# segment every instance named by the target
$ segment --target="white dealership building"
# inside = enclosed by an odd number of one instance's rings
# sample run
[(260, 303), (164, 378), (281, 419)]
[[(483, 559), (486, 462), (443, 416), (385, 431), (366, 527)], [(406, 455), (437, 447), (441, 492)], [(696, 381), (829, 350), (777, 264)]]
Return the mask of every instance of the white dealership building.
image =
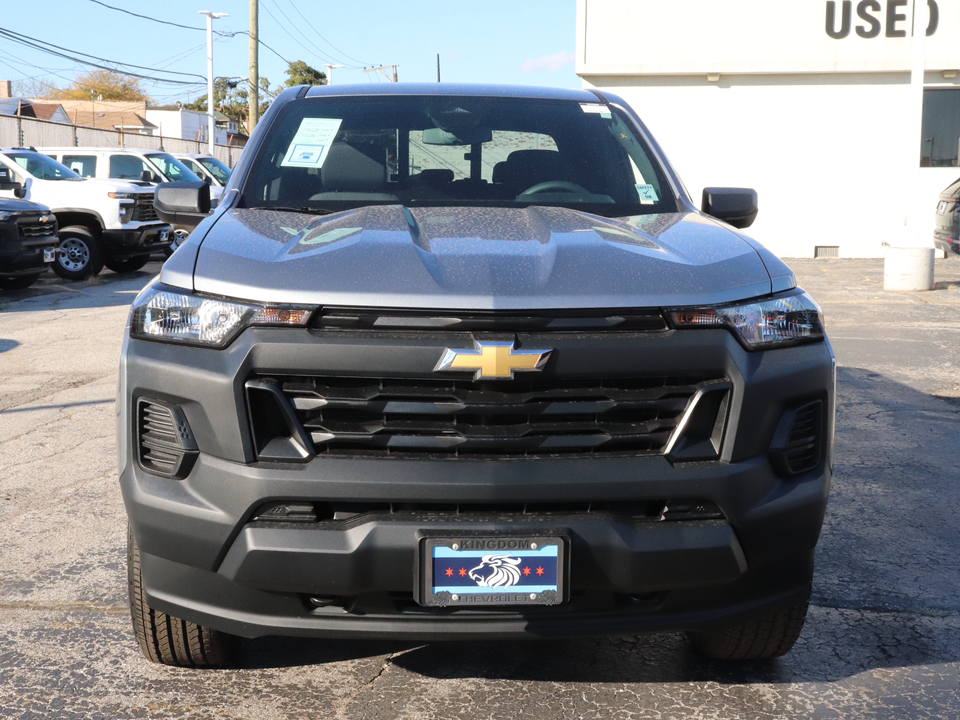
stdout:
[(783, 257), (883, 257), (885, 245), (930, 245), (938, 193), (959, 177), (960, 131), (960, 0), (927, 0), (927, 35), (922, 42), (923, 88), (910, 82), (913, 62), (920, 77), (912, 36), (913, 0), (676, 0), (577, 0), (577, 72), (586, 87), (610, 91), (624, 97), (642, 117), (698, 202), (704, 186), (748, 186), (758, 190), (760, 214), (749, 232)]

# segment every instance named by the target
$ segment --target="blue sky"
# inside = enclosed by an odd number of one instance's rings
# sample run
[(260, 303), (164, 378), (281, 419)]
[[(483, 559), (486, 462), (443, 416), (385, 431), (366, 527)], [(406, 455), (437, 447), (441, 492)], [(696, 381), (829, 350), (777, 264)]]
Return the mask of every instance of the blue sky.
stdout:
[[(275, 87), (285, 80), (286, 61), (302, 60), (320, 70), (327, 63), (347, 65), (333, 71), (334, 84), (386, 81), (379, 74), (363, 72), (363, 66), (398, 65), (399, 80), (435, 82), (438, 53), (443, 81), (504, 83), (577, 88), (582, 85), (574, 70), (575, 30), (575, 0), (486, 0), (482, 2), (441, 2), (422, 0), (363, 1), (293, 0), (260, 0), (259, 24), (261, 40), (273, 50), (260, 46), (260, 73)], [(74, 55), (79, 53), (147, 68), (133, 71), (154, 77), (167, 70), (163, 77), (197, 84), (182, 86), (141, 81), (157, 105), (195, 99), (206, 92), (206, 19), (198, 10), (229, 13), (230, 17), (214, 20), (214, 30), (224, 32), (249, 30), (249, 0), (168, 0), (152, 3), (106, 0), (36, 0), (32, 3), (3, 0), (2, 29), (30, 37), (45, 48), (54, 45)], [(0, 79), (20, 80), (30, 78), (63, 86), (90, 67), (0, 38)], [(214, 75), (245, 77), (249, 76), (249, 39), (245, 34), (214, 39)], [(107, 5), (194, 29), (175, 27), (110, 9)]]

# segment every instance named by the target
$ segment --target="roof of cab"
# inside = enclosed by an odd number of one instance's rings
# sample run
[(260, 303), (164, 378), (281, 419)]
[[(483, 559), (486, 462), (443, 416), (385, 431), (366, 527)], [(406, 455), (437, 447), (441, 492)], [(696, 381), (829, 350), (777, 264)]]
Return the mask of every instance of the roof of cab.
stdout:
[(602, 101), (598, 95), (588, 90), (583, 90), (533, 86), (486, 84), (447, 83), (372, 83), (368, 84), (353, 84), (313, 86), (302, 86), (298, 96), (312, 97), (346, 95), (380, 96), (397, 95), (469, 96), (486, 97), (521, 97), (577, 101), (582, 102), (598, 102)]

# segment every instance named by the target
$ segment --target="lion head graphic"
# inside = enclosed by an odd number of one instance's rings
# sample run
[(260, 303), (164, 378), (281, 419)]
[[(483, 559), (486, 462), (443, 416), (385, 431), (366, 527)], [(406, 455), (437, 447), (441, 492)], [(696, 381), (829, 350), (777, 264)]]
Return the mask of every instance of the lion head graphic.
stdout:
[(509, 587), (519, 582), (521, 574), (518, 566), (521, 562), (521, 558), (514, 558), (509, 555), (492, 554), (483, 556), (480, 564), (469, 571), (469, 577), (476, 582), (479, 587)]

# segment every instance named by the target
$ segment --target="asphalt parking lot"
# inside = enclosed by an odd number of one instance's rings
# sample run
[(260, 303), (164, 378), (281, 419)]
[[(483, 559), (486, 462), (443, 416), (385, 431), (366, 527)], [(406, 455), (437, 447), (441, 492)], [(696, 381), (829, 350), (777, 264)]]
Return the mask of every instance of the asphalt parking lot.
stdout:
[(106, 272), (85, 283), (65, 283), (51, 276), (28, 290), (0, 294), (0, 597), (0, 718), (582, 718), (599, 719), (960, 718), (960, 471), (960, 257), (936, 261), (936, 289), (925, 293), (889, 293), (882, 290), (883, 260), (790, 260), (802, 285), (823, 305), (837, 357), (839, 405), (834, 485), (821, 542), (811, 612), (796, 648), (779, 661), (739, 664), (712, 663), (693, 656), (681, 635), (558, 641), (421, 644), (310, 641), (274, 638), (245, 642), (240, 669), (189, 672), (150, 664), (141, 657), (130, 631), (125, 578), (125, 518), (116, 480), (113, 405), (122, 332), (130, 300), (160, 266), (156, 262), (131, 277)]

